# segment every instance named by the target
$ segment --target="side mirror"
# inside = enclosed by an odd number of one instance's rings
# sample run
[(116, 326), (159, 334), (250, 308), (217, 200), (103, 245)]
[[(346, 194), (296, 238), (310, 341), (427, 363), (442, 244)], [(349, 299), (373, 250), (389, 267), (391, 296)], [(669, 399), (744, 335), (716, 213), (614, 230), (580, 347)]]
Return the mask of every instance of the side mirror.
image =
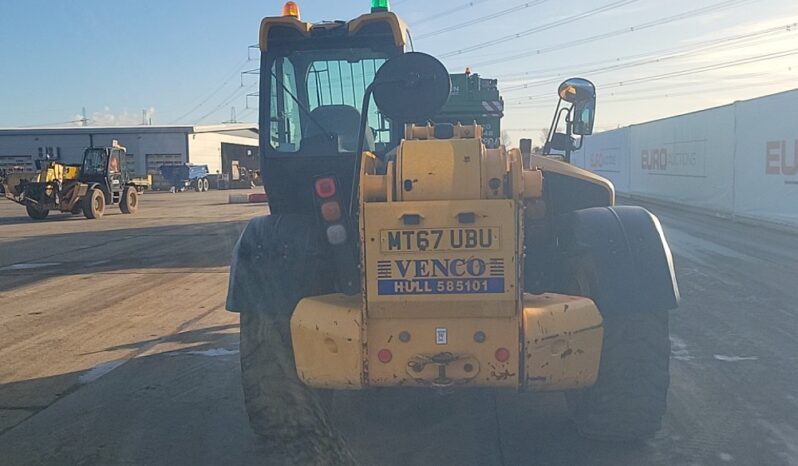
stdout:
[(573, 133), (577, 135), (584, 136), (590, 135), (593, 133), (593, 129), (595, 117), (595, 100), (591, 100), (589, 101), (583, 101), (575, 103), (572, 110), (572, 117)]
[(581, 136), (592, 135), (595, 117), (596, 97), (596, 92), (594, 84), (587, 79), (579, 78), (572, 78), (563, 82), (558, 89), (558, 93), (561, 99), (572, 104), (571, 113), (572, 133)]

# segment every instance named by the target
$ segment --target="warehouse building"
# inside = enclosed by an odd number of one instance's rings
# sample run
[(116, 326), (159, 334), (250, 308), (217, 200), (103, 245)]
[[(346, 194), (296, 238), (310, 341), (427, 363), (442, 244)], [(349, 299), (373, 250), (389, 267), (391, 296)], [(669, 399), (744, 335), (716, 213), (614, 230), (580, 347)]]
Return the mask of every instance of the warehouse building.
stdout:
[(258, 127), (251, 124), (224, 124), (204, 126), (184, 126), (75, 127), (16, 129), (0, 129), (0, 169), (21, 168), (31, 171), (35, 169), (35, 161), (48, 158), (60, 160), (66, 163), (80, 163), (85, 149), (91, 146), (110, 146), (115, 139), (127, 149), (128, 169), (138, 176), (152, 174), (157, 185), (160, 177), (159, 170), (161, 166), (188, 163), (207, 165), (211, 174), (219, 173), (226, 174), (232, 173), (234, 166), (255, 170), (259, 169), (258, 148)]

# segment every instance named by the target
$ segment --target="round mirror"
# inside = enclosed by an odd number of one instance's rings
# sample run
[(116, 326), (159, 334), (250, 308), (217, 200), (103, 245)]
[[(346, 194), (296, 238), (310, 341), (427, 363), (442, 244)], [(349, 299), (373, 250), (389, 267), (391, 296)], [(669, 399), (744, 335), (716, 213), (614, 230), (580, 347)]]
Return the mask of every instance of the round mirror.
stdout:
[(375, 102), (381, 112), (388, 118), (397, 122), (422, 122), (434, 117), (447, 102), (451, 88), (451, 82), (448, 72), (442, 63), (432, 56), (417, 52), (409, 52), (390, 59), (382, 65), (375, 76), (373, 92)]
[(595, 100), (596, 96), (596, 92), (594, 84), (589, 80), (581, 78), (572, 78), (565, 81), (559, 86), (558, 91), (560, 98), (570, 103), (580, 102), (592, 100)]

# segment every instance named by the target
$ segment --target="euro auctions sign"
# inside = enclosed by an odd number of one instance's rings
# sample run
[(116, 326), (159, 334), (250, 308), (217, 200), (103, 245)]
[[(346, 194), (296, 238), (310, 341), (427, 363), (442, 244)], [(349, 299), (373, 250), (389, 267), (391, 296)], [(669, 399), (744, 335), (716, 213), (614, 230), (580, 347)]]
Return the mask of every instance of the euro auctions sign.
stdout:
[[(786, 141), (782, 140), (780, 141), (768, 141), (766, 147), (765, 162), (765, 174), (770, 175), (793, 176), (798, 175), (798, 140), (794, 141), (791, 148)], [(785, 183), (792, 184), (798, 184), (798, 181), (787, 180)]]
[(706, 166), (707, 140), (692, 140), (690, 141), (670, 141), (663, 143), (661, 147), (647, 148), (642, 148), (640, 152), (640, 163), (641, 169), (651, 175), (662, 175), (692, 177), (706, 177)]

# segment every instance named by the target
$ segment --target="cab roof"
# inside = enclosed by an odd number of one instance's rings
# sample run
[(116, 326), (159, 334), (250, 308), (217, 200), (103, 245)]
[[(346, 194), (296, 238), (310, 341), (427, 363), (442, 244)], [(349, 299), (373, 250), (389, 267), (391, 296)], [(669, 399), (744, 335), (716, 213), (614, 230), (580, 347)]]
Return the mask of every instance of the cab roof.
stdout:
[(267, 52), (271, 44), (275, 41), (283, 43), (287, 40), (295, 40), (321, 38), (332, 36), (342, 36), (355, 37), (360, 35), (379, 36), (392, 36), (394, 45), (403, 50), (408, 40), (408, 31), (406, 25), (399, 16), (391, 11), (364, 14), (350, 21), (336, 21), (316, 23), (308, 23), (291, 16), (267, 17), (263, 19), (261, 24), (259, 45), (262, 52)]

